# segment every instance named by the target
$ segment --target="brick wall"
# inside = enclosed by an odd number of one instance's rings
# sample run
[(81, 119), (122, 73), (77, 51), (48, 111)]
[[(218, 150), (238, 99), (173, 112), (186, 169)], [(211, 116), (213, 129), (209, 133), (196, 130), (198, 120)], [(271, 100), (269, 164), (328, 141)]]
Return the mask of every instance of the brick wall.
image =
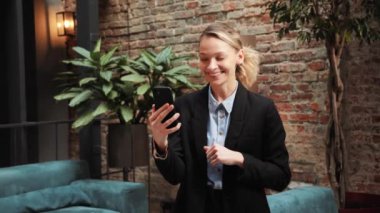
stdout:
[[(221, 21), (233, 24), (244, 35), (255, 36), (256, 43), (255, 47), (261, 54), (262, 61), (257, 85), (255, 87), (258, 92), (273, 99), (278, 107), (286, 129), (287, 135), (286, 144), (289, 151), (293, 180), (303, 181), (321, 185), (328, 185), (325, 164), (325, 147), (324, 143), (328, 118), (327, 105), (327, 88), (326, 84), (328, 64), (324, 47), (322, 43), (301, 44), (295, 38), (295, 33), (281, 40), (277, 40), (276, 31), (277, 27), (273, 26), (264, 5), (269, 0), (256, 0), (234, 1), (210, 0), (187, 1), (181, 0), (100, 0), (100, 32), (106, 46), (120, 45), (122, 50), (134, 56), (143, 48), (151, 48), (160, 49), (167, 45), (171, 45), (178, 54), (196, 54), (199, 34), (210, 22)], [(375, 68), (380, 61), (375, 53), (379, 53), (379, 48), (373, 48), (352, 46), (346, 55), (347, 59), (344, 66), (350, 72), (346, 76), (347, 82), (346, 87), (345, 130), (348, 143), (350, 168), (349, 189), (380, 194), (379, 158), (380, 118), (378, 108), (380, 100), (379, 95), (379, 74)], [(151, 183), (153, 206), (158, 206), (159, 199), (166, 199), (175, 195), (176, 186), (163, 195), (162, 188), (169, 189), (168, 185), (153, 168)], [(197, 60), (190, 63), (195, 65)], [(363, 65), (368, 68), (362, 70)]]
[(352, 44), (345, 52), (343, 68), (345, 71), (346, 88), (344, 107), (344, 127), (345, 137), (347, 141), (348, 156), (349, 168), (348, 166), (349, 182), (348, 189), (352, 191), (367, 192), (380, 194), (380, 74), (379, 70), (380, 56), (380, 41), (369, 46), (365, 45), (360, 46), (357, 44)]

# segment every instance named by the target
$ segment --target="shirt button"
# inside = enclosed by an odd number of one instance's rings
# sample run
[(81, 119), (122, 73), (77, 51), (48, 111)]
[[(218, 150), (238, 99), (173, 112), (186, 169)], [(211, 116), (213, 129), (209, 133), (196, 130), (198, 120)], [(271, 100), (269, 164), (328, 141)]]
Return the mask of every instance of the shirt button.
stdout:
[(219, 135), (223, 135), (223, 132), (219, 132)]

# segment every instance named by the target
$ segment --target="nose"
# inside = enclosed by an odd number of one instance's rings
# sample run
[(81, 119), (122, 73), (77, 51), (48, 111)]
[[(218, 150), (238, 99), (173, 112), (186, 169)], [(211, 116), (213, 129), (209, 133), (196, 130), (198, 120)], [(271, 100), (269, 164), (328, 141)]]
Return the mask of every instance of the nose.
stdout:
[(210, 61), (207, 67), (208, 70), (213, 70), (217, 68), (217, 61), (213, 58), (211, 59), (210, 60)]

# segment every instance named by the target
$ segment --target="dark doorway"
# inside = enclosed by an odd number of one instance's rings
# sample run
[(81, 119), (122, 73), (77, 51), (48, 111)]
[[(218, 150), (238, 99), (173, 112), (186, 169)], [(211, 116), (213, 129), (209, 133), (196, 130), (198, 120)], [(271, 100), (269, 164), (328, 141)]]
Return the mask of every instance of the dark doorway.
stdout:
[(2, 100), (0, 106), (0, 167), (31, 162), (35, 162), (38, 155), (36, 147), (37, 141), (37, 132), (31, 128), (27, 130), (23, 128), (14, 127), (10, 124), (22, 124), (23, 122), (35, 120), (37, 115), (36, 108), (36, 90), (35, 47), (33, 1), (28, 1), (17, 0), (13, 1), (5, 1), (3, 5), (2, 19), (5, 25), (5, 31), (1, 34), (0, 45), (2, 70), (0, 68), (0, 87), (2, 94)]

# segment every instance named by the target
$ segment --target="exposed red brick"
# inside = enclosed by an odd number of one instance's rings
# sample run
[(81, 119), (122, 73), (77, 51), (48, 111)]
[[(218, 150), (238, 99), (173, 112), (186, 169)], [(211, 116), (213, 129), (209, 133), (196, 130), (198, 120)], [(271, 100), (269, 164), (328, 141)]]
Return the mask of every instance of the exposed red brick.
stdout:
[(270, 13), (265, 13), (267, 14), (263, 14), (260, 18), (261, 22), (265, 24), (273, 22), (272, 21), (272, 20), (269, 14)]
[(318, 71), (325, 70), (326, 68), (326, 62), (322, 60), (315, 60), (317, 61), (313, 61), (308, 64), (308, 68), (314, 71)]
[(287, 122), (288, 120), (288, 115), (287, 114), (279, 113), (281, 118), (282, 122)]
[(190, 9), (194, 9), (198, 7), (199, 3), (198, 1), (192, 1), (194, 2), (190, 2), (186, 3), (186, 8)]
[(325, 116), (321, 116), (319, 120), (320, 123), (323, 124), (327, 124), (329, 121), (330, 116), (326, 115)]
[(236, 9), (236, 2), (224, 2), (223, 5), (223, 10), (226, 11), (231, 11)]
[(270, 95), (269, 97), (275, 101), (284, 101), (288, 100), (288, 96), (285, 94), (281, 95), (277, 94), (270, 94)]
[(285, 85), (274, 85), (270, 86), (270, 89), (276, 91), (285, 91), (283, 92), (289, 91), (293, 89), (293, 86), (291, 85), (287, 84)]
[(313, 94), (307, 93), (303, 93), (305, 94), (299, 94), (291, 95), (291, 100), (311, 100), (313, 98)]
[(265, 75), (261, 75), (257, 76), (257, 81), (260, 82), (266, 82), (270, 80), (269, 76)]
[(289, 112), (293, 110), (293, 105), (289, 103), (277, 103), (276, 105), (277, 109), (281, 112)]
[(315, 114), (292, 114), (290, 115), (289, 116), (289, 120), (292, 121), (309, 122), (317, 122), (318, 120), (318, 116)]
[(296, 86), (297, 89), (302, 91), (305, 92), (310, 92), (311, 91), (310, 86), (310, 84), (300, 84)]
[(214, 14), (210, 14), (202, 15), (202, 19), (204, 23), (211, 23), (216, 21), (217, 19), (217, 14), (213, 13)]

